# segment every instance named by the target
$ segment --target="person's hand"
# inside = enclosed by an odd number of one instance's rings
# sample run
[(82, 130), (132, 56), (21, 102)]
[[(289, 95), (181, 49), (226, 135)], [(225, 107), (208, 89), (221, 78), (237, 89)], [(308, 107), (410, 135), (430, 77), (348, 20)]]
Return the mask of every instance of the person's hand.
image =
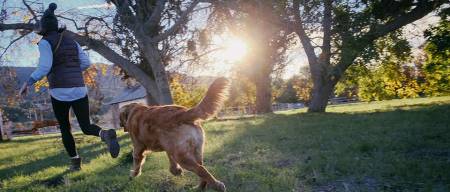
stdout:
[(27, 82), (25, 82), (22, 86), (20, 90), (19, 91), (19, 96), (22, 97), (26, 96), (27, 95), (28, 87)]

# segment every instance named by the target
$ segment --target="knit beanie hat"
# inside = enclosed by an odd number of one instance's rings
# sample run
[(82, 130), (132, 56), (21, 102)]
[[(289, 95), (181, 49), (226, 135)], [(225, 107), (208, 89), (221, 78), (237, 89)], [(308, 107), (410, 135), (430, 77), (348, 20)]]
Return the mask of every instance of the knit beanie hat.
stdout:
[(39, 34), (41, 35), (45, 35), (52, 31), (58, 31), (58, 21), (54, 13), (55, 9), (56, 11), (57, 6), (55, 3), (51, 3), (48, 8), (49, 9), (46, 9), (40, 21), (40, 29), (41, 27)]

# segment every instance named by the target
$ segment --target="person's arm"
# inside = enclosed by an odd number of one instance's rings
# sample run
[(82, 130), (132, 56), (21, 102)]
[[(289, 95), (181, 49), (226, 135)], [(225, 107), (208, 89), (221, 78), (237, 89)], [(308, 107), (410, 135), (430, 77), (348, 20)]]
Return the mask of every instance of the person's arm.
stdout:
[(76, 43), (77, 45), (78, 51), (78, 55), (80, 62), (80, 66), (82, 71), (86, 70), (91, 64), (90, 60), (87, 54), (86, 53), (81, 47), (78, 43)]
[(53, 55), (51, 45), (45, 40), (41, 40), (38, 45), (39, 50), (40, 54), (39, 61), (38, 65), (35, 71), (31, 74), (29, 79), (27, 83), (28, 86), (32, 85), (36, 82), (40, 80), (44, 77), (50, 72), (52, 65), (53, 59)]
[(41, 40), (38, 45), (39, 53), (40, 53), (38, 66), (37, 67), (35, 71), (30, 75), (30, 77), (27, 82), (24, 83), (19, 91), (19, 95), (24, 97), (27, 93), (27, 89), (29, 85), (30, 86), (41, 79), (49, 73), (51, 69), (53, 60), (53, 55), (51, 45), (45, 40)]

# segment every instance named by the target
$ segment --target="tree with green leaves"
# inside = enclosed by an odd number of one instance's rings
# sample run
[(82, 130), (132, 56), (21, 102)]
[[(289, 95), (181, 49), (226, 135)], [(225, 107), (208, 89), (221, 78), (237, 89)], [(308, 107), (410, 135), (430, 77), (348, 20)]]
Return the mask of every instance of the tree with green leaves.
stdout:
[(282, 79), (283, 78), (274, 79), (272, 87), (273, 97), (275, 102), (280, 103), (295, 103), (299, 102), (296, 91), (294, 87), (295, 86), (294, 84), (297, 79), (296, 75), (286, 80)]
[(183, 76), (178, 74), (173, 74), (170, 79), (170, 84), (172, 92), (174, 103), (175, 104), (187, 107), (195, 107), (201, 100), (204, 96), (205, 92), (207, 91), (207, 87), (197, 85), (195, 86), (189, 86), (189, 84), (183, 82)]
[(311, 112), (324, 112), (329, 98), (338, 82), (342, 79), (347, 69), (363, 58), (374, 57), (371, 51), (375, 41), (401, 29), (405, 25), (409, 24), (442, 7), (443, 3), (448, 5), (448, 0), (403, 0), (399, 1), (381, 0), (334, 1), (330, 0), (319, 1), (315, 0), (308, 1), (294, 0), (291, 11), (294, 19), (296, 33), (299, 37), (305, 51), (309, 64), (313, 81), (312, 99), (308, 111)]
[(412, 62), (411, 47), (406, 39), (399, 33), (391, 33), (383, 38), (376, 40), (373, 46), (375, 55), (369, 60), (362, 60), (351, 66), (345, 73), (343, 78), (337, 84), (335, 88), (335, 94), (342, 96), (353, 97), (357, 96), (360, 100), (365, 101), (382, 100), (400, 98), (411, 98), (418, 97), (421, 91), (416, 73), (419, 68), (418, 66), (411, 66)]
[(443, 12), (441, 15), (441, 19), (438, 25), (429, 29), (425, 32), (425, 36), (427, 39), (424, 49), (426, 55), (426, 59), (422, 69), (424, 73), (424, 83), (422, 84), (425, 94), (431, 96), (447, 95), (450, 94), (450, 22), (449, 17), (450, 14)]

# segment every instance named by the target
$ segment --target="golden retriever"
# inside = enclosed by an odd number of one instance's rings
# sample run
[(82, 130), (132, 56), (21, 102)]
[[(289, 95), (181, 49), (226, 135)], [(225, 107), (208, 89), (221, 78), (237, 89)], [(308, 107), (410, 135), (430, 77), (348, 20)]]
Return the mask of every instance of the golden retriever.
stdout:
[(218, 191), (226, 191), (225, 185), (214, 177), (203, 165), (203, 157), (204, 133), (199, 121), (207, 119), (216, 114), (227, 97), (228, 93), (229, 81), (225, 78), (218, 78), (210, 86), (205, 96), (199, 104), (193, 108), (189, 109), (185, 107), (176, 105), (156, 106), (148, 106), (134, 103), (124, 106), (120, 109), (120, 126), (124, 127), (125, 132), (129, 132), (133, 146), (133, 167), (130, 174), (131, 178), (138, 176), (141, 172), (142, 166), (145, 160), (145, 156), (150, 152), (158, 152), (165, 151), (170, 161), (170, 172), (174, 175), (180, 175), (182, 172), (182, 168), (196, 173), (201, 179), (199, 187), (202, 190), (208, 187)]

